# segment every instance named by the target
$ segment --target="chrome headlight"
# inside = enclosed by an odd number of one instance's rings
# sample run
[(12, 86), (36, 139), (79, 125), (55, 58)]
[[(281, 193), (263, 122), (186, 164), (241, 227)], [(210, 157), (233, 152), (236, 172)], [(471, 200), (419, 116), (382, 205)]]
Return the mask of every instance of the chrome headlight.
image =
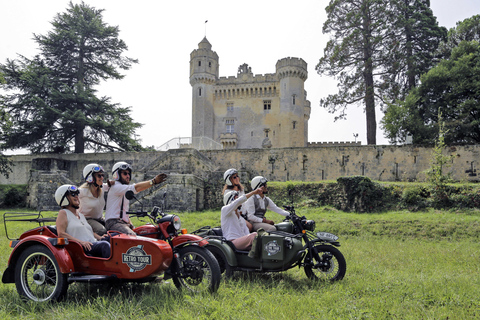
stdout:
[(180, 216), (174, 215), (173, 215), (171, 220), (172, 224), (177, 231), (180, 230), (181, 226), (181, 221), (179, 217)]

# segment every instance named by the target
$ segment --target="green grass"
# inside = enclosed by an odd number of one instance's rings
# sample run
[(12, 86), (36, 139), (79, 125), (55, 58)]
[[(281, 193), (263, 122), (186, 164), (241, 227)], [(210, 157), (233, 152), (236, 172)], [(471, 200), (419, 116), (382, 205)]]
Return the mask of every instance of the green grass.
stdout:
[[(293, 269), (286, 272), (273, 274), (237, 275), (231, 280), (222, 283), (216, 295), (194, 295), (179, 292), (172, 283), (114, 286), (75, 284), (70, 285), (66, 301), (61, 303), (38, 304), (21, 302), (13, 284), (0, 284), (0, 319), (53, 319), (132, 319), (148, 317), (154, 319), (474, 319), (480, 317), (480, 263), (480, 213), (475, 210), (461, 212), (451, 211), (433, 211), (411, 213), (406, 211), (371, 214), (359, 214), (339, 212), (330, 208), (298, 209), (298, 213), (316, 221), (317, 230), (330, 231), (340, 236), (341, 250), (347, 260), (347, 272), (344, 280), (334, 283), (316, 283), (307, 279), (302, 269)], [(180, 213), (183, 225), (190, 231), (204, 225), (219, 225), (220, 211)], [(10, 250), (2, 227), (0, 247), (0, 254), (3, 258), (0, 264), (0, 273), (5, 269)], [(280, 216), (269, 213), (269, 217), (279, 222)], [(17, 230), (26, 230), (30, 227), (19, 225)]]

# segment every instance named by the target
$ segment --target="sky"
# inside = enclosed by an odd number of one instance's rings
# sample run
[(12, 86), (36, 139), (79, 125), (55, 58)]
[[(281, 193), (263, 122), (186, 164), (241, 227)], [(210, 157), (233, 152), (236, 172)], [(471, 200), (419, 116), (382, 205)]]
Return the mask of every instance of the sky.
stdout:
[[(246, 0), (239, 2), (220, 0), (195, 1), (191, 0), (175, 1), (141, 0), (135, 2), (122, 0), (85, 0), (84, 2), (98, 9), (104, 9), (103, 19), (107, 24), (120, 27), (119, 38), (126, 42), (128, 49), (123, 55), (140, 60), (130, 70), (122, 72), (126, 77), (121, 80), (107, 80), (97, 88), (101, 96), (109, 96), (112, 102), (131, 108), (131, 117), (144, 126), (136, 132), (143, 146), (159, 146), (174, 138), (191, 136), (191, 113), (192, 91), (189, 81), (190, 52), (198, 48), (198, 43), (206, 36), (214, 51), (218, 54), (220, 63), (219, 76), (236, 76), (239, 64), (247, 63), (255, 74), (275, 73), (275, 65), (278, 60), (287, 57), (299, 57), (308, 63), (308, 78), (305, 83), (307, 98), (311, 104), (308, 138), (309, 142), (359, 141), (366, 145), (366, 121), (363, 107), (350, 106), (347, 110), (347, 120), (334, 121), (335, 114), (331, 114), (319, 105), (320, 99), (337, 92), (335, 78), (317, 75), (315, 68), (331, 35), (322, 33), (322, 27), (326, 19), (325, 7), (330, 3), (326, 0), (280, 0), (260, 1)], [(33, 40), (33, 33), (45, 35), (52, 30), (51, 22), (58, 12), (66, 12), (70, 0), (16, 0), (0, 2), (0, 63), (5, 63), (7, 58), (14, 59), (21, 55), (31, 59), (38, 51), (38, 46)], [(454, 27), (457, 22), (480, 13), (480, 0), (431, 0), (431, 8), (440, 25), (449, 28)], [(377, 107), (377, 145), (389, 144), (379, 124), (383, 115)], [(18, 150), (9, 154), (19, 154)]]

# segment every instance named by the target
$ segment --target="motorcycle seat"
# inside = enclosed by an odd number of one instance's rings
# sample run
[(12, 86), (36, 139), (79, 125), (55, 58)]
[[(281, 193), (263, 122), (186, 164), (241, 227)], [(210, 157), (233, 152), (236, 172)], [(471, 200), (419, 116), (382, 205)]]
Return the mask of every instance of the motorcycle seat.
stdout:
[(58, 237), (58, 235), (57, 231), (56, 226), (52, 225), (54, 226), (48, 225), (50, 226), (46, 226), (48, 230), (56, 236)]
[(211, 229), (213, 230), (211, 231), (215, 234), (213, 235), (219, 236), (223, 236), (223, 233), (221, 227), (215, 227)]

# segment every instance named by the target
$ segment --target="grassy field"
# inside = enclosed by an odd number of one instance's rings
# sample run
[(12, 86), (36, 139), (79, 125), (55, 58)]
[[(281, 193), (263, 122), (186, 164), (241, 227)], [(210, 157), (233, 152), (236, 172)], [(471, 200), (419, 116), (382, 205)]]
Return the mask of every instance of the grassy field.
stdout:
[[(59, 303), (38, 304), (21, 302), (13, 284), (0, 284), (0, 319), (138, 319), (148, 317), (152, 319), (474, 319), (480, 317), (480, 282), (479, 278), (480, 242), (480, 211), (457, 212), (433, 211), (412, 213), (404, 211), (375, 214), (360, 214), (339, 212), (330, 208), (298, 209), (297, 213), (303, 214), (316, 221), (317, 231), (329, 231), (340, 236), (341, 250), (347, 260), (347, 273), (342, 281), (335, 283), (316, 283), (308, 280), (302, 269), (293, 269), (286, 272), (273, 274), (237, 275), (232, 279), (222, 283), (216, 295), (193, 295), (178, 291), (172, 283), (115, 286), (70, 284), (66, 301)], [(219, 225), (219, 210), (206, 212), (181, 213), (182, 224), (191, 232), (202, 225)], [(3, 227), (0, 232), (0, 272), (4, 272), (10, 250)], [(12, 234), (33, 227), (20, 224), (12, 227)], [(270, 218), (279, 221), (281, 216), (269, 214)]]

